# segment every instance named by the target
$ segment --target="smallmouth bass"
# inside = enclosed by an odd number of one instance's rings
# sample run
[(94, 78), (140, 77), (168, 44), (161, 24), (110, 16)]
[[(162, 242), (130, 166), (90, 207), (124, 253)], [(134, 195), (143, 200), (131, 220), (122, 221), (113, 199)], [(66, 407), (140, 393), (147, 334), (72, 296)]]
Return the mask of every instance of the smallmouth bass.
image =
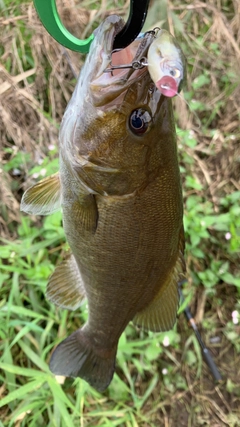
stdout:
[(146, 56), (154, 37), (151, 32), (136, 40), (128, 48), (112, 54), (113, 39), (125, 24), (120, 17), (111, 15), (98, 28), (88, 56), (80, 74), (77, 84), (62, 121), (60, 132), (59, 157), (59, 173), (41, 181), (24, 193), (21, 204), (21, 210), (33, 214), (46, 215), (62, 208), (63, 226), (71, 251), (53, 273), (47, 287), (47, 298), (58, 306), (75, 311), (86, 297), (88, 302), (88, 322), (60, 343), (53, 352), (49, 367), (54, 374), (73, 377), (81, 377), (98, 391), (104, 391), (113, 378), (118, 341), (120, 336), (130, 321), (137, 325), (152, 331), (166, 331), (174, 326), (179, 301), (178, 282), (185, 270), (184, 255), (183, 210), (174, 121), (171, 100), (162, 95), (153, 82), (146, 66), (139, 70), (120, 70), (104, 73), (110, 63), (121, 64)]

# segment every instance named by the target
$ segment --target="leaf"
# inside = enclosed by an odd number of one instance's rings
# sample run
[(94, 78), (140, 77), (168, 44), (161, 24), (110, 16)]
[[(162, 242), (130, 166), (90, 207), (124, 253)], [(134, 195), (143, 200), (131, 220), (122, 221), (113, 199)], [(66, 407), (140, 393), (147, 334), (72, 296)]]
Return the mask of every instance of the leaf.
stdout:
[(29, 359), (37, 366), (42, 370), (46, 372), (50, 371), (49, 370), (48, 365), (39, 357), (37, 353), (36, 353), (21, 340), (18, 343), (18, 344), (24, 352), (28, 358)]
[(0, 363), (0, 367), (3, 371), (7, 371), (14, 374), (29, 377), (40, 377), (46, 381), (51, 374), (47, 374), (40, 371), (34, 369), (26, 368), (18, 366), (5, 363)]
[[(10, 348), (11, 348), (23, 337), (31, 331), (33, 331), (33, 322), (32, 323), (30, 323), (28, 322), (17, 334), (11, 343), (9, 347)], [(39, 331), (43, 330), (39, 327), (37, 327), (38, 332)], [(37, 318), (34, 322), (36, 322), (39, 320)], [(15, 322), (11, 322), (11, 324), (17, 323)], [(34, 328), (35, 329), (36, 331), (36, 328)], [(35, 326), (37, 326), (36, 324)], [(19, 322), (18, 323), (19, 325)]]
[(200, 242), (200, 238), (198, 234), (193, 234), (193, 232), (190, 236), (191, 243), (193, 247), (197, 246), (199, 243)]
[(240, 278), (238, 277), (234, 277), (231, 273), (227, 272), (221, 275), (221, 279), (227, 283), (227, 284), (234, 285), (237, 287), (240, 287)]
[(18, 408), (11, 414), (11, 422), (9, 426), (10, 427), (19, 425), (17, 422), (25, 420), (26, 423), (26, 421), (25, 419), (31, 412), (35, 414), (35, 415), (41, 411), (42, 400), (38, 399), (36, 401), (29, 403), (31, 402), (27, 401), (26, 405), (24, 405), (20, 404)]
[[(16, 314), (19, 316), (34, 318), (36, 318), (39, 320), (46, 320), (48, 319), (39, 313), (35, 313), (35, 312), (24, 307), (17, 306), (11, 305), (11, 314)], [(6, 304), (6, 306), (2, 307), (1, 311), (4, 312), (9, 312), (9, 308)]]
[(205, 254), (204, 253), (201, 249), (197, 247), (193, 247), (191, 250), (192, 256), (194, 256), (194, 257), (203, 259), (205, 258)]
[(15, 390), (10, 393), (5, 397), (0, 400), (0, 408), (6, 405), (15, 400), (24, 399), (25, 399), (27, 394), (33, 391), (37, 391), (35, 390), (44, 384), (45, 380), (42, 375), (40, 379), (39, 377), (38, 379), (24, 385)]
[(55, 377), (49, 376), (48, 381), (49, 386), (52, 392), (52, 394), (55, 400), (59, 402), (60, 406), (64, 406), (63, 403), (68, 407), (72, 409), (77, 416), (80, 416), (80, 412), (77, 409), (71, 402), (67, 397), (67, 396), (63, 391), (61, 385), (56, 381)]
[(137, 406), (140, 410), (148, 398), (151, 394), (152, 392), (156, 387), (159, 379), (158, 375), (154, 375), (154, 376), (150, 382), (149, 383), (148, 387), (143, 396), (137, 403)]
[(62, 419), (64, 423), (64, 427), (75, 427), (75, 425), (72, 420), (72, 418), (69, 413), (66, 407), (63, 403), (61, 399), (58, 399), (54, 394), (54, 397), (55, 403), (61, 415)]
[(192, 86), (194, 90), (195, 88), (195, 90), (200, 88), (205, 85), (208, 85), (210, 82), (210, 78), (205, 74), (201, 74), (192, 81)]
[[(16, 380), (15, 375), (13, 372), (5, 370), (6, 381), (7, 387), (9, 392), (12, 392), (16, 387)], [(12, 354), (8, 345), (7, 340), (6, 342), (5, 349), (3, 355), (3, 361), (6, 362), (6, 361), (10, 362), (11, 366), (13, 363)]]

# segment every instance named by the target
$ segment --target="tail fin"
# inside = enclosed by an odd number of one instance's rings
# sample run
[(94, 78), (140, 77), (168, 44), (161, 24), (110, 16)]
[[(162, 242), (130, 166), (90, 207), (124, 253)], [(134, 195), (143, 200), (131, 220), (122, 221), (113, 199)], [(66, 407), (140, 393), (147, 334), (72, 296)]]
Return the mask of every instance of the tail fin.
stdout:
[(103, 392), (107, 388), (111, 381), (114, 373), (117, 347), (116, 347), (111, 350), (97, 349), (88, 337), (86, 332), (81, 328), (62, 341), (53, 352), (50, 362), (50, 370), (56, 375), (60, 375), (68, 377), (80, 377), (86, 381), (99, 392)]

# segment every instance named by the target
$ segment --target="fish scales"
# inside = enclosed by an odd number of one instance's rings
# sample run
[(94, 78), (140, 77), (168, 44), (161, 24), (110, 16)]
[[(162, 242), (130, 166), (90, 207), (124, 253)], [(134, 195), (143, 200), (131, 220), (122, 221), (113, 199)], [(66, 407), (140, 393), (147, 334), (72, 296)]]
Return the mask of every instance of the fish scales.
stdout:
[[(184, 248), (182, 195), (178, 162), (175, 131), (171, 100), (161, 94), (154, 85), (147, 68), (105, 75), (104, 71), (109, 65), (114, 36), (123, 23), (119, 17), (110, 16), (98, 28), (90, 52), (62, 121), (59, 146), (60, 156), (59, 173), (38, 183), (24, 193), (21, 208), (29, 213), (45, 214), (62, 208), (64, 230), (71, 250), (49, 279), (46, 296), (57, 305), (70, 309), (77, 309), (86, 297), (88, 302), (88, 319), (86, 324), (60, 343), (54, 351), (50, 361), (50, 368), (55, 374), (83, 378), (99, 391), (105, 390), (113, 377), (118, 340), (131, 319), (137, 325), (149, 330), (160, 331), (168, 330), (174, 325), (178, 306), (178, 282), (185, 270), (183, 255)], [(126, 49), (126, 61), (138, 55), (145, 56), (152, 40), (149, 35), (146, 43), (140, 40)], [(125, 52), (121, 52), (114, 59), (123, 61)]]

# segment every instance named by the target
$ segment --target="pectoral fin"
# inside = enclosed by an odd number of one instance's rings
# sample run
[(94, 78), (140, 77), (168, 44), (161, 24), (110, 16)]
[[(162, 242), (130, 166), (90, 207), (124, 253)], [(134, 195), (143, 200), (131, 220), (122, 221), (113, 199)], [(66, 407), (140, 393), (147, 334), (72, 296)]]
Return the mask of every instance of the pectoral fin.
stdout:
[(82, 225), (83, 229), (86, 231), (93, 233), (96, 231), (98, 222), (98, 210), (96, 200), (94, 195), (90, 194), (88, 195), (81, 195), (78, 200), (75, 201), (72, 206), (72, 211), (74, 216), (74, 220), (76, 224)]
[(40, 215), (47, 215), (55, 212), (60, 209), (61, 205), (61, 190), (60, 183), (59, 174), (57, 173), (40, 181), (36, 184), (24, 192), (21, 202), (20, 210), (25, 212), (29, 214)]
[(54, 272), (51, 276), (48, 283), (47, 287), (46, 296), (49, 300), (58, 306), (67, 309), (72, 310), (76, 310), (83, 302), (85, 298), (85, 293), (83, 285), (81, 276), (75, 259), (73, 255), (69, 254), (56, 268)]

